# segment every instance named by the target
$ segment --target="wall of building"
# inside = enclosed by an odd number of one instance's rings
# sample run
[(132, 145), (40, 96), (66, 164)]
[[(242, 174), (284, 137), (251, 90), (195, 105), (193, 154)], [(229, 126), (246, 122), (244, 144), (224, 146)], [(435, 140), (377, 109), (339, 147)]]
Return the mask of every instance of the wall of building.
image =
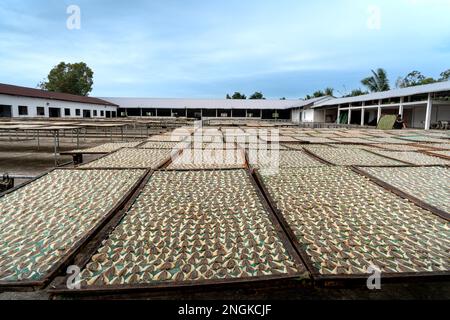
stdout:
[(314, 122), (315, 120), (315, 110), (313, 109), (306, 109), (308, 110), (303, 110), (302, 115), (302, 122)]
[[(11, 106), (12, 117), (26, 118), (39, 117), (50, 117), (50, 108), (60, 109), (60, 118), (83, 118), (83, 110), (89, 110), (91, 118), (105, 118), (107, 111), (112, 112), (116, 112), (118, 108), (111, 106), (107, 106), (74, 102), (35, 98), (25, 97), (20, 97), (0, 94), (0, 105)], [(19, 115), (19, 106), (27, 106), (27, 115)], [(44, 107), (44, 115), (37, 115), (37, 107)], [(70, 116), (65, 116), (65, 109), (70, 109)], [(78, 116), (76, 113), (77, 109), (81, 111)], [(95, 110), (98, 115), (93, 115)]]
[[(410, 108), (405, 108), (404, 115), (405, 113), (405, 120), (408, 124), (409, 127), (414, 128), (424, 128), (425, 123), (426, 109), (426, 105), (421, 106), (417, 106)], [(447, 105), (443, 104), (438, 105), (433, 105), (431, 115), (431, 124), (436, 123), (439, 121), (450, 121), (450, 104)]]
[(299, 110), (301, 109), (293, 109), (291, 115), (291, 121), (295, 123), (300, 123), (301, 118), (302, 114), (303, 113)]

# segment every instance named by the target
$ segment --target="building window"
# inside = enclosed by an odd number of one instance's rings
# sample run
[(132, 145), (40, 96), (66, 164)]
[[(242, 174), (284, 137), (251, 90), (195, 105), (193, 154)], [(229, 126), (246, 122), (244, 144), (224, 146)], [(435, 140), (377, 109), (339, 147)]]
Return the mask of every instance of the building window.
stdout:
[(71, 116), (71, 110), (69, 108), (65, 108), (64, 110), (65, 114), (65, 116)]
[(102, 117), (104, 117), (104, 111), (100, 111), (101, 118)]
[(28, 115), (28, 107), (26, 106), (18, 106), (19, 115), (23, 116), (24, 115)]
[(75, 110), (76, 116), (80, 116), (81, 114), (81, 113), (80, 109), (77, 109)]
[(43, 107), (37, 107), (36, 110), (37, 116), (45, 116), (45, 108)]
[(97, 110), (93, 110), (93, 116), (96, 117), (97, 115)]

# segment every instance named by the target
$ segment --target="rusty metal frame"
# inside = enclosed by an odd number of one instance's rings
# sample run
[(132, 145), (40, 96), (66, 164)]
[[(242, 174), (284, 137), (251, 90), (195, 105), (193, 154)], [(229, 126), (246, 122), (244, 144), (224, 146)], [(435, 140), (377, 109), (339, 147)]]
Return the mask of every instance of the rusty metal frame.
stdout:
[[(146, 284), (142, 284), (91, 286), (91, 287), (72, 290), (68, 289), (66, 285), (66, 277), (58, 279), (58, 281), (48, 289), (49, 293), (57, 295), (81, 296), (92, 295), (96, 296), (101, 295), (114, 294), (123, 297), (127, 297), (131, 294), (142, 293), (169, 293), (174, 290), (189, 290), (200, 291), (217, 287), (222, 289), (228, 287), (239, 289), (244, 285), (249, 284), (251, 285), (260, 283), (263, 285), (275, 284), (281, 281), (285, 281), (297, 284), (300, 282), (308, 282), (304, 274), (298, 273), (296, 274), (281, 274), (265, 276), (206, 280), (194, 280), (178, 282), (174, 281), (170, 282), (158, 281)], [(101, 241), (107, 237), (118, 225), (132, 207), (134, 203), (142, 191), (151, 179), (151, 175), (156, 171), (152, 171), (136, 190), (125, 206), (114, 220), (103, 231), (101, 235), (98, 235), (92, 244), (87, 246), (91, 248), (80, 253), (76, 260), (81, 268), (85, 267), (95, 252), (93, 248), (97, 248)], [(256, 183), (253, 179), (249, 169), (230, 169), (227, 171), (236, 170), (241, 170), (245, 171), (252, 186), (258, 195), (258, 198), (266, 211), (283, 245), (289, 253), (294, 261), (296, 266), (304, 265), (296, 253), (289, 240), (284, 234), (282, 228), (277, 224), (277, 220), (273, 212), (258, 188)], [(208, 170), (211, 171), (224, 171), (222, 170)]]
[[(169, 156), (162, 159), (154, 168), (146, 167), (100, 167), (102, 166), (96, 167), (83, 167), (83, 166), (94, 163), (96, 161), (103, 159), (127, 148), (121, 148), (113, 152), (105, 154), (100, 157), (84, 163), (76, 165), (74, 168), (80, 170), (87, 170), (91, 169), (104, 170), (112, 169), (110, 170), (134, 170), (138, 169), (143, 170), (155, 170), (165, 166), (169, 165), (173, 157), (178, 157), (182, 149), (176, 151), (170, 152)], [(171, 150), (169, 149), (147, 149), (129, 148), (127, 149), (146, 150)]]
[[(315, 284), (319, 286), (325, 286), (338, 284), (347, 286), (353, 283), (366, 285), (364, 284), (370, 274), (352, 275), (343, 274), (341, 275), (326, 275), (320, 274), (319, 270), (314, 266), (310, 257), (304, 249), (304, 245), (299, 240), (282, 213), (278, 208), (275, 202), (264, 183), (262, 178), (258, 171), (254, 171), (254, 175), (256, 180), (260, 186), (274, 212), (289, 238), (308, 269), (313, 278)], [(445, 271), (441, 272), (421, 272), (399, 273), (382, 273), (382, 278), (386, 280), (385, 282), (412, 282), (418, 280), (445, 280), (450, 279), (450, 271)]]
[[(426, 155), (434, 157), (437, 157), (445, 160), (449, 160), (450, 161), (450, 156), (448, 156), (440, 154), (434, 153), (436, 152), (443, 151), (447, 151), (449, 150), (437, 149), (435, 150), (420, 150), (419, 152)], [(450, 166), (450, 162), (449, 163)]]
[[(427, 203), (408, 193), (380, 179), (365, 171), (360, 169), (365, 167), (357, 166), (351, 166), (350, 168), (356, 173), (367, 178), (372, 182), (386, 190), (389, 191), (402, 198), (410, 201), (419, 207), (430, 212), (439, 217), (445, 220), (450, 221), (450, 213), (436, 207)], [(405, 167), (440, 167), (445, 168), (445, 166), (439, 166), (435, 165), (433, 166), (402, 166)], [(386, 166), (382, 167), (379, 166), (371, 168), (387, 168)], [(388, 168), (398, 168), (400, 167), (392, 166)]]
[[(53, 278), (65, 268), (79, 251), (102, 229), (116, 214), (127, 202), (138, 187), (148, 174), (148, 170), (139, 169), (143, 171), (143, 173), (124, 195), (120, 199), (105, 215), (70, 248), (61, 259), (52, 266), (42, 278), (41, 280), (33, 281), (26, 280), (22, 281), (0, 281), (0, 291), (14, 291), (26, 289), (30, 290), (39, 289), (44, 287), (51, 282)], [(77, 171), (77, 169), (69, 169), (73, 171)], [(23, 187), (28, 184), (24, 184), (19, 187)], [(69, 170), (67, 169), (56, 169), (59, 170)], [(91, 169), (95, 171), (100, 169)], [(48, 175), (47, 173), (42, 176)]]

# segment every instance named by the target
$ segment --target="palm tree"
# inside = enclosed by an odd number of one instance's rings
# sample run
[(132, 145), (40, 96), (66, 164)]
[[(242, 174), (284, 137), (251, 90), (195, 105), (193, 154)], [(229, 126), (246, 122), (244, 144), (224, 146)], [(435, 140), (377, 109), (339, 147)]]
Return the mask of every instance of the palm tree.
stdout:
[(330, 87), (328, 87), (324, 90), (324, 94), (327, 96), (333, 96), (334, 94), (334, 89)]
[(386, 71), (384, 69), (380, 68), (375, 71), (371, 70), (373, 75), (362, 80), (361, 83), (365, 86), (372, 92), (378, 92), (390, 90), (389, 80), (388, 80)]

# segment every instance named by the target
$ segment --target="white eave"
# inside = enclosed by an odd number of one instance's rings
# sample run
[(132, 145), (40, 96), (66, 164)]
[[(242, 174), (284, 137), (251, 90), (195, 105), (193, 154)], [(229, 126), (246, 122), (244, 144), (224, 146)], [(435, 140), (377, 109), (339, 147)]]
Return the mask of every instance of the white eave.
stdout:
[(248, 99), (244, 100), (230, 99), (191, 99), (149, 98), (132, 98), (110, 97), (105, 97), (104, 99), (118, 105), (122, 108), (171, 109), (242, 109), (285, 110), (296, 108), (300, 108), (312, 104), (317, 99), (303, 100), (252, 100)]

